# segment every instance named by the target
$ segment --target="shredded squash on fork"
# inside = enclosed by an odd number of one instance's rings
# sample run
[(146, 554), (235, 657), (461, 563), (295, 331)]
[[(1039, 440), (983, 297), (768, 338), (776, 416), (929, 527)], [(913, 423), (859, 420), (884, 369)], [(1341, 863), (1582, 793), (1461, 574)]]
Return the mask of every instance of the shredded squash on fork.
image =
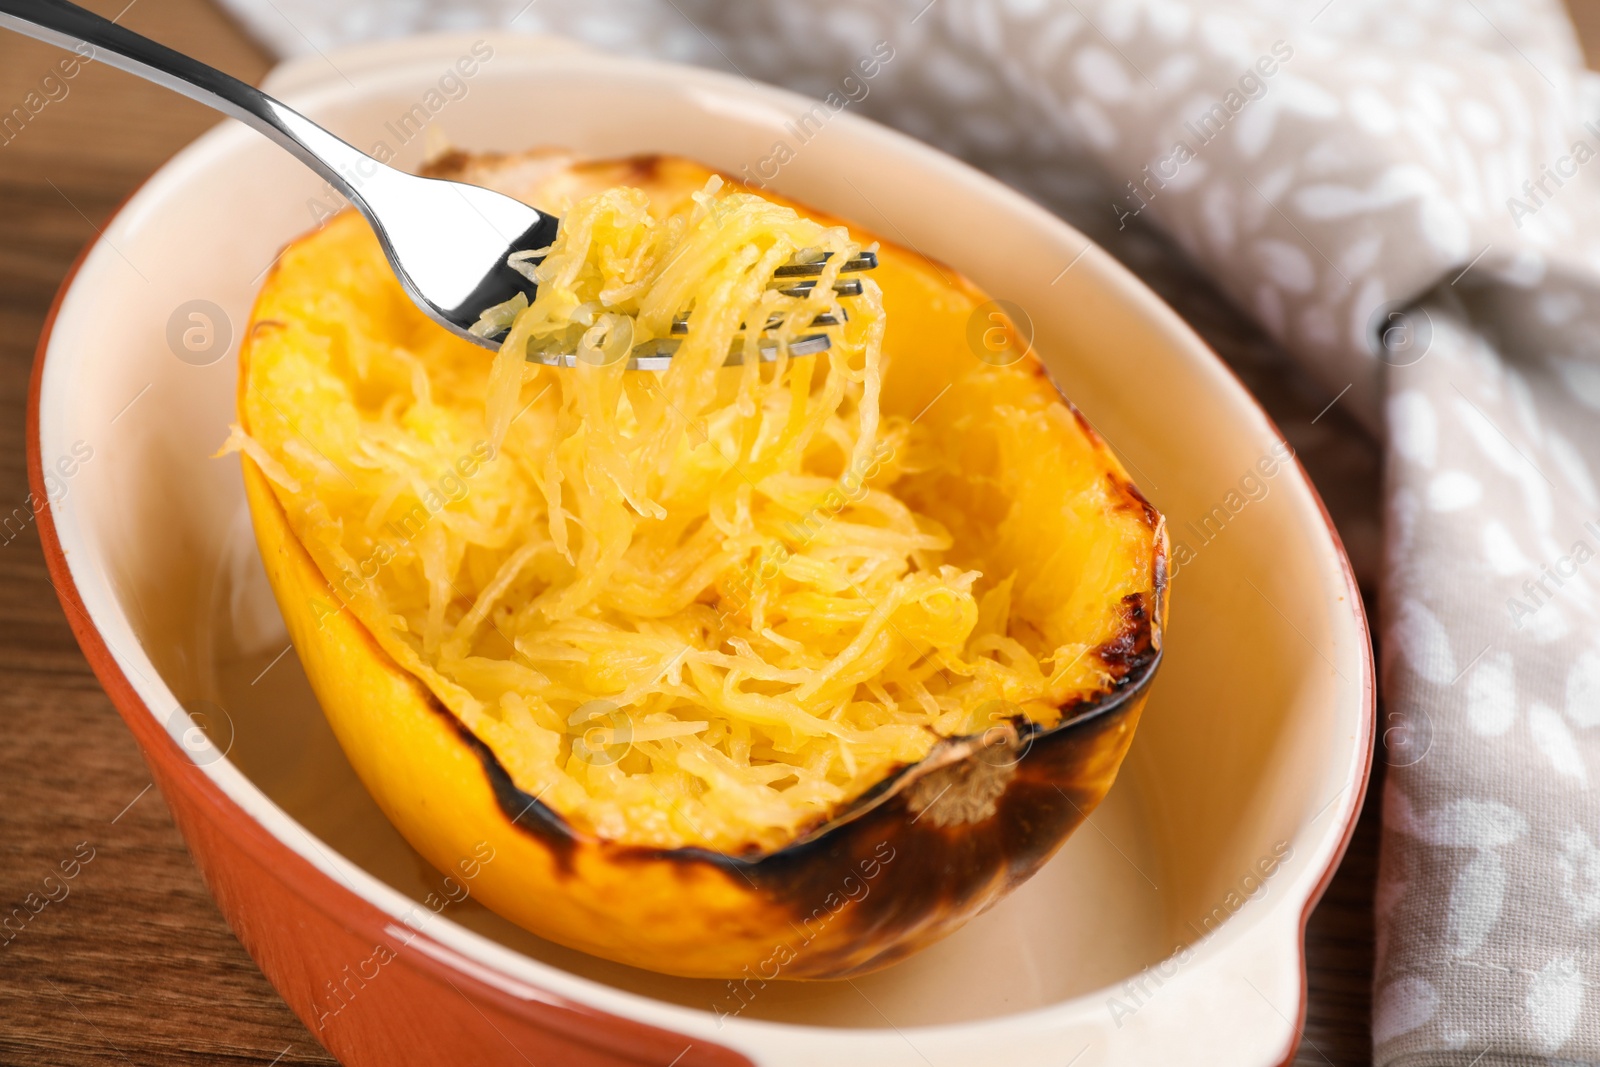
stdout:
[[(336, 219), (319, 239), (349, 246), (338, 286), (295, 268), (308, 249), (292, 246), (256, 315), (254, 344), (273, 346), (240, 396), (248, 419), (229, 441), (258, 463), (330, 586), (324, 611), (353, 611), (383, 647), (494, 752), (516, 785), (583, 831), (624, 843), (739, 853), (782, 846), (945, 738), (982, 733), (1014, 717), (1053, 726), (1065, 699), (1104, 680), (1084, 641), (1053, 646), (1011, 634), (1013, 578), (951, 563), (952, 532), (897, 491), (938, 459), (913, 417), (880, 412), (886, 327), (882, 295), (868, 274), (860, 297), (835, 297), (837, 266), (861, 250), (848, 233), (715, 179), (683, 206), (652, 205), (642, 191), (618, 186), (570, 205), (549, 255), (527, 270), (538, 282), (536, 299), (492, 310), (484, 325), (511, 328), (495, 359), (423, 321), (367, 246), (373, 238), (353, 215)], [(687, 311), (689, 327), (667, 371), (628, 370), (633, 348), (669, 336), (673, 317)], [(821, 355), (790, 357), (785, 345), (843, 302), (846, 315)], [(773, 287), (777, 268), (795, 258), (827, 261), (809, 295), (785, 295)], [(371, 322), (399, 317), (411, 323), (398, 344), (380, 342)], [(756, 359), (757, 327), (776, 320), (777, 359)], [(530, 363), (528, 352), (577, 353), (572, 369)]]

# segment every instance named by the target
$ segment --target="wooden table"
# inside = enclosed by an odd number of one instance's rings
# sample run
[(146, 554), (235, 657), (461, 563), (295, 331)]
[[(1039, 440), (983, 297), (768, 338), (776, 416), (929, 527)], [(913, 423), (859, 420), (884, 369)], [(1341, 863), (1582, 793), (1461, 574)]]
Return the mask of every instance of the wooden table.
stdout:
[[(80, 654), (46, 574), (34, 527), (30, 524), (0, 547), (0, 717), (7, 742), (0, 746), (0, 905), (17, 905), (85, 841), (95, 852), (62, 901), (48, 905), (0, 954), (0, 1063), (35, 1065), (329, 1064), (333, 1062), (286, 1008), (233, 938), (202, 884), (133, 744)], [(26, 506), (23, 411), (34, 346), (52, 296), (77, 252), (144, 177), (217, 120), (209, 110), (95, 63), (0, 152), (0, 513)], [(1366, 1063), (1371, 1059), (1368, 1034), (1377, 840), (1377, 805), (1369, 802), (1344, 865), (1312, 919), (1308, 935), (1310, 1008), (1297, 1065)], [(249, 80), (260, 79), (270, 60), (205, 0), (134, 0), (123, 23)], [(0, 32), (0, 114), (21, 102), (59, 55), (47, 47)], [(1600, 3), (1589, 0), (1574, 11), (1587, 41), (1600, 37)], [(88, 0), (88, 6), (114, 16), (127, 0)], [(1369, 796), (1381, 791), (1381, 760)]]

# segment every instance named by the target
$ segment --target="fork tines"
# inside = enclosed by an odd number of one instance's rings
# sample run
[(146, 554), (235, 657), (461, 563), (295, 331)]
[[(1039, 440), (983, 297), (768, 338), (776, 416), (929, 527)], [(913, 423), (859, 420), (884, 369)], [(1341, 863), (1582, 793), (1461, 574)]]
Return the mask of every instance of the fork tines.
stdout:
[[(626, 363), (629, 370), (666, 370), (689, 330), (689, 314), (675, 316), (670, 328), (671, 336), (636, 345)], [(832, 346), (828, 333), (814, 333), (792, 338), (784, 346), (764, 333), (780, 326), (785, 319), (781, 314), (772, 314), (766, 321), (756, 347), (759, 359), (764, 362), (776, 361), (785, 351), (789, 357), (816, 356)], [(792, 261), (776, 268), (772, 289), (787, 296), (803, 298), (813, 293), (829, 257), (816, 260)], [(527, 357), (529, 361), (551, 366), (573, 368), (579, 361), (575, 353), (530, 352)], [(866, 251), (849, 258), (840, 268), (840, 274), (870, 270), (879, 266), (876, 252)], [(814, 317), (807, 328), (838, 327), (848, 320), (848, 314), (842, 306), (835, 312), (825, 312)], [(860, 279), (837, 278), (832, 287), (835, 297), (861, 296), (863, 289)], [(725, 366), (736, 366), (744, 363), (745, 345), (736, 341), (731, 347)]]
[[(678, 337), (656, 339), (636, 346), (627, 362), (628, 370), (667, 370), (681, 343)], [(819, 354), (830, 349), (831, 343), (826, 334), (813, 334), (793, 339), (788, 346), (788, 355), (792, 358)], [(580, 361), (574, 353), (530, 353), (527, 358), (531, 362), (557, 367), (572, 368)], [(757, 345), (759, 361), (774, 362), (780, 357), (780, 346), (775, 339), (763, 338)], [(740, 366), (744, 361), (743, 345), (734, 344), (723, 366)]]
[[(830, 256), (819, 260), (787, 263), (778, 267), (775, 272), (775, 277), (815, 277), (821, 274)], [(845, 262), (840, 269), (841, 274), (875, 269), (879, 263), (876, 252), (866, 251), (858, 254)]]
[[(819, 328), (839, 326), (848, 320), (848, 315), (841, 306), (838, 316), (830, 312), (815, 316), (808, 325), (813, 328)], [(670, 328), (671, 334), (680, 336), (688, 333), (688, 314), (681, 314), (674, 319)], [(763, 328), (764, 331), (776, 329), (783, 323), (784, 317), (780, 314), (772, 314)]]
[[(773, 287), (779, 292), (785, 295), (795, 297), (806, 297), (815, 289), (817, 282), (813, 280), (805, 280), (784, 285)], [(835, 295), (843, 297), (860, 296), (863, 290), (860, 279), (843, 279), (835, 282), (833, 288)]]

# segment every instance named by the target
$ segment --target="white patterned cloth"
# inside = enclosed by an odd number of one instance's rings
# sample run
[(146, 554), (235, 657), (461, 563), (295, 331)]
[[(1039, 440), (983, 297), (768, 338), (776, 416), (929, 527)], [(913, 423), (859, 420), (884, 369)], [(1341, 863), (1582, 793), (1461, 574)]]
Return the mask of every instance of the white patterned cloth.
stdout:
[[(1268, 403), (1329, 499), (1364, 582), (1380, 589), (1386, 770), (1373, 1040), (1380, 1065), (1600, 1063), (1600, 813), (1600, 502), (1600, 151), (1600, 96), (1556, 0), (742, 0), (223, 0), (264, 40), (287, 56), (381, 35), (503, 24), (570, 35), (608, 50), (662, 56), (750, 73), (817, 96), (843, 90), (857, 108), (987, 169), (1048, 203), (1131, 265), (1200, 329)], [(881, 41), (894, 52), (868, 82), (842, 82)], [(1375, 519), (1380, 481), (1386, 517), (1381, 553)]]

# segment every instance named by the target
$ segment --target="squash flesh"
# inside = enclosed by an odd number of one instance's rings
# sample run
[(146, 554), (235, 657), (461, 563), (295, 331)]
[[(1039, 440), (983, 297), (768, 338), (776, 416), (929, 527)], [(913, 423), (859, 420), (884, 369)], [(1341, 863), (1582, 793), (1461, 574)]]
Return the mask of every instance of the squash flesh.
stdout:
[[(739, 852), (780, 847), (946, 737), (984, 732), (1002, 711), (1053, 726), (1062, 707), (1104, 688), (1106, 665), (1088, 653), (1120, 633), (1122, 597), (1151, 591), (1152, 523), (1126, 508), (1126, 477), (1035, 371), (1031, 356), (1012, 367), (987, 366), (939, 331), (969, 315), (978, 299), (910, 256), (889, 255), (878, 273), (887, 314), (855, 313), (834, 354), (777, 368), (710, 369), (728, 339), (712, 330), (665, 386), (672, 403), (646, 396), (653, 375), (606, 367), (532, 371), (442, 334), (400, 292), (364, 224), (345, 216), (292, 248), (266, 285), (252, 325), (241, 431), (280, 469), (273, 488), (294, 531), (330, 582), (320, 613), (345, 607), (497, 755), (517, 785), (586, 833), (622, 843)], [(581, 262), (614, 288), (649, 226), (692, 217), (696, 206), (681, 199), (650, 204), (581, 257)], [(658, 300), (606, 305), (649, 333), (682, 307), (683, 291), (659, 276)], [(805, 220), (766, 221), (772, 265), (803, 240), (859, 244)], [(631, 739), (616, 762), (591, 758), (620, 720), (583, 712), (598, 697), (618, 706)], [(956, 396), (913, 408), (914, 381), (943, 374)], [(884, 403), (872, 399), (872, 330), (883, 323)], [(765, 319), (750, 300), (728, 299), (729, 315)], [(529, 315), (560, 326), (562, 310), (535, 305)], [(571, 504), (549, 487), (590, 482)], [(853, 473), (862, 497), (840, 486)]]

